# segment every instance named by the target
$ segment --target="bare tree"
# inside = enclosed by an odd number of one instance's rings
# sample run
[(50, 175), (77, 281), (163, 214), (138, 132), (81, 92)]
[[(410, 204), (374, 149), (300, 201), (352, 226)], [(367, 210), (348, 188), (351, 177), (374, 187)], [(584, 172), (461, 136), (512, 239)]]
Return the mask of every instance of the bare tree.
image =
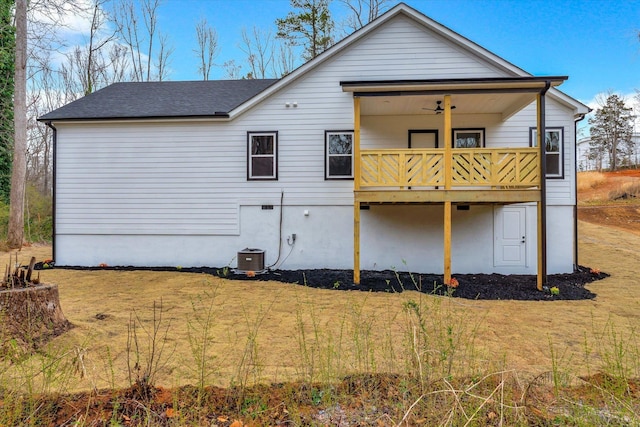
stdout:
[(26, 180), (26, 154), (27, 136), (26, 99), (27, 35), (27, 0), (16, 0), (15, 18), (16, 34), (15, 46), (14, 109), (14, 153), (11, 184), (10, 203), (10, 214), (8, 228), (7, 244), (11, 248), (18, 248), (22, 246), (24, 235), (24, 204)]
[(70, 52), (66, 54), (66, 62), (62, 63), (59, 70), (65, 78), (66, 84), (64, 85), (65, 89), (74, 91), (79, 95), (86, 95), (108, 84), (114, 79), (111, 76), (111, 65), (113, 64), (105, 52), (107, 45), (115, 39), (113, 34), (98, 40), (96, 33), (97, 29), (93, 24), (90, 33), (87, 44), (83, 46), (75, 46)]
[(285, 42), (281, 42), (276, 48), (274, 57), (273, 66), (273, 74), (278, 78), (286, 76), (294, 70), (296, 66), (296, 57), (294, 53), (291, 45)]
[(223, 65), (223, 69), (225, 70), (225, 78), (229, 79), (236, 80), (240, 78), (240, 71), (242, 67), (241, 66), (237, 64), (235, 60), (228, 60), (230, 61), (226, 61)]
[[(52, 130), (44, 124), (36, 121), (37, 117), (55, 109), (84, 95), (116, 81), (121, 81), (126, 78), (125, 71), (130, 69), (126, 55), (128, 49), (116, 43), (114, 30), (109, 30), (109, 17), (104, 8), (108, 0), (93, 0), (89, 2), (73, 0), (30, 1), (27, 17), (30, 33), (41, 32), (49, 35), (45, 37), (29, 37), (35, 43), (50, 43), (36, 46), (28, 45), (27, 116), (27, 130), (26, 175), (27, 182), (34, 185), (43, 195), (51, 195), (52, 184), (51, 145)], [(84, 43), (68, 50), (56, 34), (56, 30), (63, 26), (69, 14), (86, 20), (81, 29), (87, 33)], [(56, 67), (58, 60), (53, 60), (53, 55), (59, 50), (67, 50), (62, 63)]]
[(356, 31), (375, 19), (383, 13), (389, 8), (390, 0), (340, 0), (347, 8), (350, 12), (343, 24), (346, 32), (349, 34)]
[(242, 44), (240, 48), (247, 56), (247, 61), (251, 69), (249, 77), (253, 78), (262, 79), (268, 77), (269, 69), (270, 65), (273, 61), (274, 57), (274, 46), (272, 32), (261, 30), (254, 26), (250, 32), (243, 28), (242, 31)]
[(198, 70), (201, 73), (203, 80), (209, 80), (211, 70), (214, 64), (214, 59), (219, 53), (217, 32), (207, 23), (206, 19), (203, 18), (196, 26), (196, 33), (198, 46), (197, 50), (194, 50), (200, 63)]
[(159, 47), (158, 52), (156, 57), (156, 61), (155, 65), (156, 71), (155, 79), (158, 81), (166, 80), (169, 74), (169, 69), (170, 59), (175, 49), (169, 42), (168, 35), (161, 33), (159, 36)]
[[(167, 76), (167, 64), (173, 49), (169, 46), (167, 37), (159, 34), (157, 27), (157, 12), (162, 0), (121, 0), (115, 5), (114, 20), (117, 26), (118, 33), (123, 43), (127, 48), (129, 56), (129, 63), (131, 70), (131, 80), (139, 81), (164, 80)], [(160, 45), (156, 54), (156, 43)], [(155, 56), (157, 63), (152, 62)]]
[(115, 36), (115, 32), (101, 38), (98, 36), (98, 32), (103, 28), (107, 18), (103, 10), (103, 6), (106, 0), (97, 0), (93, 5), (92, 9), (90, 30), (88, 44), (86, 48), (85, 86), (84, 91), (85, 95), (93, 92), (94, 88), (94, 83), (97, 78), (97, 74), (104, 74), (105, 65), (101, 57), (97, 58), (98, 54), (106, 45), (114, 40)]

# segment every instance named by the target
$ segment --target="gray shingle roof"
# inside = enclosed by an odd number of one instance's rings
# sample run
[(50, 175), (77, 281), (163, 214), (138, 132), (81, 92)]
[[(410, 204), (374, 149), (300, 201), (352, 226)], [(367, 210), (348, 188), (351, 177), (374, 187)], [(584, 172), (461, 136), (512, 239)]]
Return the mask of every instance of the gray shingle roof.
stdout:
[(261, 92), (277, 81), (276, 79), (248, 80), (234, 80), (139, 82), (115, 83), (46, 114), (40, 117), (39, 121), (60, 120), (121, 119), (153, 118), (225, 116), (232, 110)]

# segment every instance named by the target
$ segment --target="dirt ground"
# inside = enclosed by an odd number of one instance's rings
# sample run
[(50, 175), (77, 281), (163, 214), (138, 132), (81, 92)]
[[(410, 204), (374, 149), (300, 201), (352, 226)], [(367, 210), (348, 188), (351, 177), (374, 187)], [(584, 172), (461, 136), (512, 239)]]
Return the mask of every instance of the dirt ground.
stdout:
[(578, 218), (583, 221), (604, 225), (640, 235), (640, 199), (633, 199), (611, 203), (609, 199), (609, 194), (627, 183), (640, 182), (640, 169), (631, 169), (615, 172), (603, 172), (605, 180), (592, 187), (582, 188), (579, 192)]

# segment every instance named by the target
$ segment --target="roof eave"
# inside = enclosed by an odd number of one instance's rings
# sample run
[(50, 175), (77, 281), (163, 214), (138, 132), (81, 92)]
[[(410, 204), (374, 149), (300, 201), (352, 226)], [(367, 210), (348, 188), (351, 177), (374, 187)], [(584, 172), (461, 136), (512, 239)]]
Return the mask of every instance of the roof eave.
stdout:
[(399, 94), (426, 93), (446, 93), (513, 92), (534, 92), (545, 91), (550, 87), (558, 86), (569, 78), (565, 76), (556, 76), (540, 77), (525, 76), (521, 77), (487, 78), (457, 79), (406, 80), (370, 81), (340, 81), (343, 92), (352, 92), (360, 96), (388, 95), (394, 93)]
[(226, 121), (230, 119), (229, 113), (216, 113), (212, 115), (192, 115), (170, 116), (141, 116), (119, 117), (85, 117), (81, 118), (61, 117), (47, 117), (46, 115), (36, 119), (37, 121), (46, 123), (51, 122), (116, 122), (120, 121), (124, 122), (159, 121), (177, 121), (181, 120), (196, 121), (209, 121), (213, 120), (218, 121)]

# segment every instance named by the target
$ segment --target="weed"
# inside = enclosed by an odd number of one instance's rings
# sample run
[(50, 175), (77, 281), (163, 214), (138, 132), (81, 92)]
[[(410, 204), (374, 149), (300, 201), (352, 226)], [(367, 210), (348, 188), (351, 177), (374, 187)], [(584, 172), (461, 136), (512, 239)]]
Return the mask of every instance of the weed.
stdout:
[(640, 377), (640, 348), (635, 328), (631, 327), (619, 329), (610, 319), (600, 331), (594, 331), (596, 347), (602, 361), (604, 370), (613, 377), (622, 379), (625, 384), (630, 379)]
[[(160, 370), (166, 366), (175, 347), (171, 349), (169, 355), (165, 353), (171, 321), (164, 323), (162, 300), (159, 302), (153, 301), (152, 316), (150, 323), (142, 319), (137, 311), (130, 314), (127, 338), (127, 364), (129, 381), (136, 396), (144, 401), (149, 401), (152, 396), (152, 390), (154, 386), (156, 377)], [(144, 335), (139, 337), (139, 329)]]
[(188, 331), (187, 336), (194, 363), (194, 369), (197, 379), (197, 399), (196, 403), (200, 406), (204, 397), (205, 387), (211, 380), (216, 371), (210, 368), (211, 363), (215, 362), (215, 357), (209, 355), (209, 346), (213, 337), (212, 334), (216, 314), (216, 305), (217, 287), (215, 287), (211, 293), (207, 292), (196, 299), (191, 301), (192, 312), (187, 323)]
[(412, 299), (407, 300), (403, 306), (407, 321), (405, 330), (406, 338), (407, 359), (409, 370), (418, 381), (422, 391), (433, 376), (449, 378), (456, 373), (466, 372), (472, 370), (475, 357), (475, 351), (474, 340), (478, 325), (470, 325), (468, 321), (463, 314), (452, 309), (449, 300), (436, 297), (428, 297), (420, 295), (418, 302)]
[(230, 272), (230, 270), (228, 266), (226, 266), (221, 269), (216, 270), (216, 274), (218, 277), (225, 278), (229, 276)]
[(236, 369), (236, 373), (231, 381), (231, 385), (239, 390), (236, 403), (238, 407), (241, 407), (244, 400), (245, 400), (247, 387), (251, 384), (257, 384), (261, 381), (262, 368), (259, 355), (258, 334), (261, 325), (273, 305), (274, 301), (265, 309), (262, 307), (252, 308), (252, 312), (256, 313), (254, 318), (251, 318), (247, 308), (243, 306), (245, 321), (248, 329), (245, 347)]
[(548, 337), (552, 368), (551, 372), (555, 395), (558, 396), (561, 387), (565, 387), (568, 383), (569, 373), (566, 372), (560, 367), (565, 366), (571, 366), (570, 359), (567, 359), (567, 349), (561, 354), (558, 353), (553, 344), (551, 337)]

